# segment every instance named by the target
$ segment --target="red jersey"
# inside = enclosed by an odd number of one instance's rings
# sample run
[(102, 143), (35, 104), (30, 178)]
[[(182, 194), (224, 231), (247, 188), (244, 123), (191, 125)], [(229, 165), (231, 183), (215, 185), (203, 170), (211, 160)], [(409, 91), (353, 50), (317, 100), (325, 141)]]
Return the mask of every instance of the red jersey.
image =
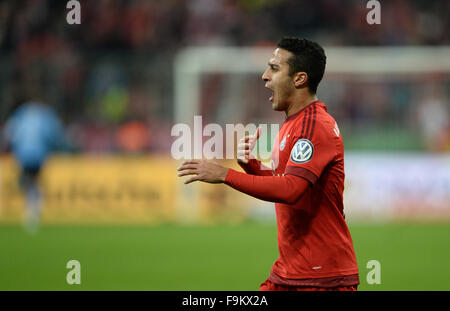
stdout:
[[(280, 255), (273, 267), (269, 278), (272, 282), (291, 283), (289, 279), (308, 279), (338, 277), (356, 274), (356, 278), (351, 276), (348, 281), (337, 285), (352, 285), (357, 281), (358, 267), (350, 233), (346, 224), (343, 210), (344, 170), (344, 153), (343, 142), (336, 122), (327, 112), (327, 108), (322, 102), (316, 101), (297, 113), (286, 118), (279, 132), (272, 151), (272, 161), (278, 164), (273, 173), (278, 174), (289, 174), (301, 177), (309, 181), (311, 185), (297, 202), (291, 205), (279, 203), (275, 204), (277, 218), (278, 236), (278, 242)], [(332, 283), (343, 278), (325, 280), (325, 283)]]
[[(359, 284), (358, 267), (350, 233), (346, 224), (343, 208), (344, 172), (344, 155), (343, 142), (336, 122), (327, 112), (326, 105), (317, 100), (297, 113), (286, 118), (277, 136), (272, 152), (272, 171), (259, 170), (259, 161), (251, 160), (245, 169), (249, 174), (262, 175), (287, 176), (292, 186), (292, 179), (300, 177), (311, 183), (296, 202), (291, 204), (275, 203), (278, 237), (279, 257), (273, 265), (269, 278), (275, 284), (288, 285), (330, 287), (355, 285)], [(242, 189), (236, 172), (230, 170), (226, 182)], [(275, 189), (279, 192), (283, 189)]]

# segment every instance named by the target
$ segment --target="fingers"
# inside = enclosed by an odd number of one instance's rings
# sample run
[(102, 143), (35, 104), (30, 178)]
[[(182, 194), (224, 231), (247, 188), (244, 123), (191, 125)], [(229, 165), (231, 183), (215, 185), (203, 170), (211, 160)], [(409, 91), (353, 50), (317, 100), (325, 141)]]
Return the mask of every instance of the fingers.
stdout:
[(248, 164), (249, 160), (249, 158), (247, 157), (242, 157), (244, 156), (239, 157), (238, 155), (237, 160), (240, 164), (241, 163)]
[(245, 150), (250, 149), (250, 143), (239, 143), (237, 147), (238, 152), (240, 150)]
[(188, 184), (195, 181), (199, 180), (198, 165), (200, 164), (200, 160), (187, 160), (182, 163), (182, 165), (176, 170), (179, 171), (178, 176), (179, 177), (187, 176), (192, 175), (196, 175), (184, 181), (184, 184)]
[(199, 165), (197, 160), (186, 160), (188, 161), (184, 161), (181, 166), (176, 170), (180, 172), (179, 174), (178, 172), (178, 177), (182, 177), (182, 176), (198, 174), (198, 165)]
[(242, 149), (238, 149), (237, 152), (238, 155), (243, 154), (249, 154), (253, 151), (251, 149), (247, 148), (244, 149), (243, 147)]
[(188, 169), (197, 169), (200, 163), (200, 161), (198, 160), (187, 160), (183, 162), (181, 166), (176, 170), (181, 171)]
[(246, 143), (250, 140), (250, 136), (244, 136), (244, 137), (240, 139), (239, 143)]
[(254, 136), (256, 140), (259, 139), (261, 132), (261, 128), (260, 125), (257, 129), (256, 134), (255, 132)]
[(183, 165), (176, 169), (179, 171), (181, 171), (187, 169), (197, 169), (197, 165), (189, 164), (185, 164), (187, 165)]
[(187, 160), (183, 162), (182, 165), (189, 164), (199, 164), (200, 162), (200, 160)]
[(251, 153), (251, 150), (239, 150), (237, 153), (237, 157), (241, 159), (247, 157), (249, 157)]
[(248, 135), (247, 135), (240, 139), (240, 143), (246, 143), (250, 141), (250, 140), (254, 141), (258, 140), (261, 134), (261, 127), (259, 126), (254, 134), (250, 136)]
[(194, 169), (187, 169), (182, 172), (178, 173), (178, 177), (180, 177), (190, 175), (198, 175), (198, 171)]
[(250, 158), (252, 157), (251, 154), (256, 144), (256, 142), (259, 137), (261, 132), (261, 128), (259, 127), (258, 126), (257, 130), (254, 135), (249, 136), (245, 136), (242, 138), (240, 140), (237, 147), (237, 159), (239, 163), (248, 164)]
[(197, 176), (193, 176), (195, 177), (192, 177), (185, 181), (184, 184), (188, 184), (195, 181), (196, 181), (201, 179)]
[(246, 142), (240, 142), (237, 146), (237, 150), (238, 152), (242, 150), (248, 150), (252, 151), (254, 149), (256, 142), (256, 138), (252, 137)]

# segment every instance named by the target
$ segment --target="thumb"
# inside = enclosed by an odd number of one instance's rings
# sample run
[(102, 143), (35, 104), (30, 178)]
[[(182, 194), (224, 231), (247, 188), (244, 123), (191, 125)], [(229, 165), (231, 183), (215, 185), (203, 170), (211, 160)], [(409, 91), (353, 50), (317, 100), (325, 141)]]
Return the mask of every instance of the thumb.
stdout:
[(260, 125), (257, 129), (257, 130), (254, 136), (256, 140), (258, 140), (260, 136), (261, 132), (261, 128)]

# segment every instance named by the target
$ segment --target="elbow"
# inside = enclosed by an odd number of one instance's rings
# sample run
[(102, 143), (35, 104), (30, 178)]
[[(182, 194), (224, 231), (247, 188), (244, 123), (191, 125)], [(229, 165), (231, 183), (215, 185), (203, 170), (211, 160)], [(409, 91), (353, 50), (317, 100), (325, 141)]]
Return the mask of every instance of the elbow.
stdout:
[(302, 197), (308, 188), (309, 184), (310, 183), (300, 177), (289, 176), (289, 178), (288, 183), (286, 188), (290, 191), (286, 191), (282, 203), (291, 205), (297, 203)]
[(295, 193), (292, 193), (281, 199), (279, 203), (290, 205), (297, 203), (300, 198), (301, 198), (303, 193), (299, 194)]
[(298, 202), (301, 196), (293, 198), (292, 198), (288, 200), (286, 204), (291, 205), (292, 205)]
[(280, 203), (291, 205), (297, 203), (302, 197), (306, 190), (306, 188), (296, 188), (289, 191), (287, 191), (282, 199), (279, 203)]

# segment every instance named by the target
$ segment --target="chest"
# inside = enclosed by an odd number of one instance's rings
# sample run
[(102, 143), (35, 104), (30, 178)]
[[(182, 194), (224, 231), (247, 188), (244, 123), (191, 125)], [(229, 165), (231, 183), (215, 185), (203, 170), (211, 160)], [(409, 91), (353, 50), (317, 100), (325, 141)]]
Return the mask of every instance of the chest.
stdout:
[(278, 133), (273, 146), (271, 156), (271, 162), (272, 174), (275, 176), (279, 175), (280, 176), (284, 175), (285, 168), (289, 160), (291, 151), (296, 138), (294, 130), (289, 126), (285, 127), (283, 126)]

